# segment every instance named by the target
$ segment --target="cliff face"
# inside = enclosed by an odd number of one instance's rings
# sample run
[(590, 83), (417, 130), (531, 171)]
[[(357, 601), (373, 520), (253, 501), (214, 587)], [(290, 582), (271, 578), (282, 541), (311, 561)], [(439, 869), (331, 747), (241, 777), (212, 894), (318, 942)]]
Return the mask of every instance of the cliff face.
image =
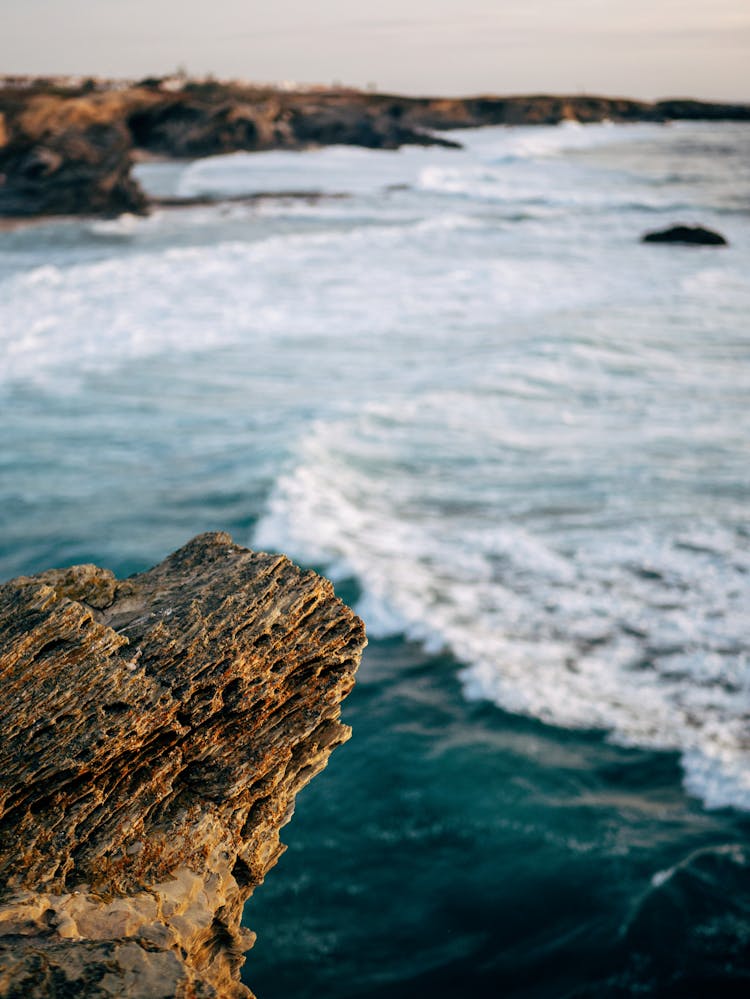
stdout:
[(145, 211), (148, 200), (130, 175), (132, 139), (122, 115), (122, 102), (114, 95), (97, 99), (80, 97), (66, 98), (58, 95), (38, 94), (26, 100), (11, 96), (0, 100), (0, 215), (29, 216), (44, 214), (113, 214)]
[(254, 936), (240, 927), (243, 904), (282, 852), (278, 830), (291, 818), (296, 792), (325, 766), (330, 752), (351, 734), (339, 720), (340, 702), (350, 690), (365, 640), (362, 623), (335, 597), (329, 582), (296, 568), (283, 556), (256, 554), (234, 545), (226, 534), (201, 535), (147, 573), (119, 582), (107, 571), (87, 565), (14, 580), (0, 587), (0, 690), (0, 996), (163, 997), (250, 996), (237, 975)]

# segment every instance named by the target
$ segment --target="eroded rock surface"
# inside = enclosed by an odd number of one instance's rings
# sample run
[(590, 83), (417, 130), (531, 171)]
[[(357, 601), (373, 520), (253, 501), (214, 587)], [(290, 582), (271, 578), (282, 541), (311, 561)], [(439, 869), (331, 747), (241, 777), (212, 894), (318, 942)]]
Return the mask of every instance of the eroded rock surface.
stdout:
[(234, 545), (227, 534), (201, 535), (150, 571), (123, 581), (92, 565), (16, 579), (0, 587), (0, 886), (0, 996), (249, 997), (238, 972), (254, 936), (239, 926), (244, 903), (282, 852), (278, 831), (291, 818), (296, 792), (325, 766), (330, 752), (351, 734), (339, 720), (340, 703), (350, 690), (365, 640), (362, 622), (336, 598), (328, 581), (297, 568), (282, 556), (253, 553)]

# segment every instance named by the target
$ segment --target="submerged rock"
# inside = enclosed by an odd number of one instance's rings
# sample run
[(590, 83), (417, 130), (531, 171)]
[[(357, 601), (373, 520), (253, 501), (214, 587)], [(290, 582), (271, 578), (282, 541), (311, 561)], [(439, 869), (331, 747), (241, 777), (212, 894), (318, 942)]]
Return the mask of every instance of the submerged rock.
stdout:
[(692, 245), (727, 245), (727, 240), (718, 232), (698, 226), (677, 225), (664, 230), (648, 232), (642, 238), (642, 242), (687, 244)]
[(239, 926), (244, 903), (282, 852), (278, 831), (291, 818), (296, 792), (325, 766), (330, 752), (351, 734), (339, 720), (340, 703), (350, 690), (365, 640), (362, 622), (335, 597), (330, 582), (295, 567), (285, 557), (254, 553), (235, 545), (226, 533), (200, 536), (148, 572), (122, 581), (96, 566), (81, 566), (14, 580), (0, 587), (0, 690), (0, 996), (249, 997), (238, 971), (255, 936)]

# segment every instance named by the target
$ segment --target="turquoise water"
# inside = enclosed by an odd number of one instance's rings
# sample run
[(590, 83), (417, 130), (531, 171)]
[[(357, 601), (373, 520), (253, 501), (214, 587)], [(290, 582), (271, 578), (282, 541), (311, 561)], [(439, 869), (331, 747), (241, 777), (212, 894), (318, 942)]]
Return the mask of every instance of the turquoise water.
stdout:
[(260, 934), (243, 972), (248, 985), (263, 999), (329, 997), (494, 996), (738, 996), (747, 994), (750, 933), (750, 871), (747, 854), (748, 821), (734, 812), (707, 812), (681, 792), (677, 754), (619, 748), (595, 733), (560, 730), (461, 699), (452, 659), (427, 656), (417, 648), (393, 641), (375, 643), (365, 656), (360, 681), (344, 712), (356, 735), (330, 762), (328, 771), (299, 796), (297, 814), (283, 836), (290, 849), (247, 906), (246, 922)]
[[(279, 550), (329, 573), (366, 620), (371, 640), (358, 686), (344, 710), (355, 736), (304, 794), (284, 838), (291, 848), (247, 909), (258, 940), (247, 966), (248, 981), (262, 999), (311, 995), (534, 995), (739, 994), (748, 987), (750, 750), (749, 581), (750, 131), (730, 124), (501, 128), (462, 133), (466, 150), (330, 150), (223, 157), (185, 166), (154, 164), (138, 167), (152, 191), (227, 194), (316, 189), (344, 197), (208, 206), (103, 222), (59, 221), (0, 234), (0, 577), (89, 560), (125, 574), (145, 568), (201, 530), (228, 529), (239, 543)], [(640, 233), (676, 222), (699, 222), (722, 230), (728, 249), (643, 246)]]

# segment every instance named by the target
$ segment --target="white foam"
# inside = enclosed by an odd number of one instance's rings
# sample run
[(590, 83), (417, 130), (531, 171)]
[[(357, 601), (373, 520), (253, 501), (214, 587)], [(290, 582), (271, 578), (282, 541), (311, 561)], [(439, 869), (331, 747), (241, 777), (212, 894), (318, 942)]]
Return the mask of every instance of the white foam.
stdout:
[[(657, 134), (660, 126), (644, 125), (618, 129), (606, 123), (583, 126), (574, 122), (564, 122), (557, 126), (490, 127), (445, 133), (464, 146), (459, 150), (430, 147), (404, 147), (398, 150), (370, 150), (346, 145), (301, 151), (240, 152), (201, 159), (185, 167), (176, 179), (169, 173), (169, 181), (180, 195), (238, 196), (268, 192), (318, 192), (328, 194), (371, 194), (393, 186), (420, 184), (428, 189), (430, 177), (465, 176), (465, 188), (477, 193), (476, 179), (484, 171), (489, 178), (497, 177), (497, 163), (515, 170), (522, 163), (522, 171), (515, 180), (521, 180), (534, 161), (546, 162), (570, 151), (592, 149)], [(151, 172), (141, 166), (143, 179), (161, 193), (165, 183), (166, 170), (151, 164)], [(435, 183), (436, 189), (451, 189), (443, 184)]]
[[(518, 257), (509, 244), (500, 255), (485, 256), (486, 222), (462, 213), (443, 212), (405, 221), (316, 228), (311, 232), (270, 235), (260, 226), (225, 242), (137, 249), (125, 255), (112, 251), (103, 259), (64, 266), (45, 264), (12, 274), (3, 281), (0, 302), (0, 349), (6, 352), (0, 382), (27, 380), (50, 386), (93, 372), (109, 371), (130, 361), (172, 352), (180, 354), (240, 343), (250, 337), (283, 338), (292, 332), (313, 337), (401, 337), (403, 330), (413, 329), (423, 338), (452, 314), (470, 323), (490, 322), (502, 312), (538, 312), (607, 295), (607, 288), (570, 279), (570, 264)], [(130, 218), (107, 224), (97, 235), (152, 238), (162, 223), (159, 218), (134, 222)], [(548, 290), (543, 298), (536, 294), (541, 285)]]
[(431, 159), (448, 159), (467, 156), (459, 152), (408, 147), (397, 151), (371, 150), (348, 146), (339, 146), (301, 152), (274, 151), (255, 153), (237, 153), (207, 158), (190, 165), (181, 176), (177, 186), (178, 194), (185, 196), (203, 195), (234, 196), (272, 192), (316, 192), (330, 194), (365, 194), (375, 192), (394, 184), (407, 184), (413, 182), (420, 165)]
[[(488, 698), (504, 708), (567, 727), (604, 729), (622, 744), (680, 750), (688, 789), (713, 807), (729, 804), (750, 809), (750, 641), (745, 610), (750, 604), (750, 550), (745, 538), (709, 522), (681, 531), (646, 521), (607, 529), (593, 521), (588, 530), (577, 531), (574, 547), (553, 520), (543, 518), (541, 531), (504, 516), (500, 501), (506, 491), (503, 471), (477, 467), (475, 488), (460, 486), (461, 441), (482, 438), (485, 426), (478, 400), (452, 394), (449, 426), (445, 426), (445, 397), (427, 396), (404, 406), (379, 403), (360, 416), (318, 425), (299, 448), (297, 465), (280, 480), (253, 539), (255, 546), (284, 551), (303, 561), (358, 580), (364, 593), (359, 608), (373, 637), (402, 633), (434, 650), (445, 648), (466, 665), (462, 677), (467, 698)], [(421, 453), (433, 454), (443, 472), (425, 475), (418, 459)], [(532, 463), (535, 447), (529, 436), (522, 445)]]
[[(226, 425), (262, 427), (261, 462), (237, 455), (235, 479), (245, 476), (254, 496), (288, 456), (255, 541), (358, 580), (371, 634), (405, 633), (432, 648), (449, 648), (462, 663), (465, 692), (561, 725), (601, 727), (621, 742), (678, 749), (684, 760), (687, 786), (711, 805), (748, 803), (748, 404), (750, 238), (744, 215), (728, 214), (742, 175), (739, 156), (727, 166), (712, 151), (729, 137), (738, 150), (747, 150), (748, 133), (726, 125), (490, 129), (458, 134), (465, 151), (420, 148), (395, 153), (351, 149), (230, 157), (169, 171), (160, 185), (183, 183), (183, 192), (252, 193), (260, 188), (346, 190), (352, 196), (307, 204), (283, 200), (159, 212), (149, 218), (79, 223), (2, 234), (0, 239), (0, 385), (5, 406), (23, 381), (22, 399), (37, 388), (80, 392), (81, 410), (95, 412), (102, 374), (126, 395), (145, 377), (152, 386), (175, 375), (186, 400), (228, 387)], [(672, 222), (675, 182), (703, 221), (727, 232), (731, 247), (715, 252), (644, 248), (637, 240), (644, 228)], [(5, 445), (24, 453), (24, 407), (13, 411), (17, 437)], [(684, 166), (683, 142), (707, 149)], [(129, 418), (112, 391), (113, 421)]]

